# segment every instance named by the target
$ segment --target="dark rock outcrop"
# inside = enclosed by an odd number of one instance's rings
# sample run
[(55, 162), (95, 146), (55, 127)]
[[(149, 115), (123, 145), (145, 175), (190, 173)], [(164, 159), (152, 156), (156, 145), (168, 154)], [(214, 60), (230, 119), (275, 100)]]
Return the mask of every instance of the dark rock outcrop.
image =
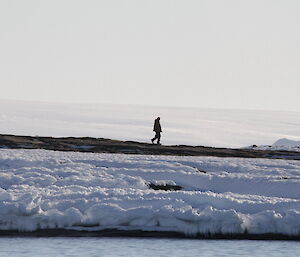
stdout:
[(82, 137), (64, 137), (60, 138), (50, 137), (39, 137), (7, 135), (0, 135), (0, 148), (21, 149), (41, 149), (61, 151), (89, 152), (98, 153), (114, 153), (133, 154), (156, 155), (190, 156), (205, 156), (228, 157), (260, 158), (292, 159), (300, 161), (300, 152), (263, 150), (248, 149), (219, 148), (200, 146), (176, 145), (156, 145), (131, 141), (123, 141), (100, 138)]

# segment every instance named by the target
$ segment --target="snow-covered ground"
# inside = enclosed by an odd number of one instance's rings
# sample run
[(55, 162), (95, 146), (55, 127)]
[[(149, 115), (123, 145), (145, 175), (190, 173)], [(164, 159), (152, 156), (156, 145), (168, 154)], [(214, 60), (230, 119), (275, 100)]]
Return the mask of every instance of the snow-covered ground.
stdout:
[[(61, 152), (41, 150), (18, 150), (0, 149), (0, 230), (13, 229), (31, 231), (40, 228), (66, 228), (96, 230), (106, 228), (137, 229), (156, 231), (178, 231), (192, 235), (198, 233), (268, 233), (280, 233), (288, 235), (300, 235), (300, 161), (257, 159), (202, 157), (155, 156)], [(148, 183), (178, 185), (184, 188), (179, 191), (157, 191), (149, 188)]]
[[(0, 100), (0, 133), (4, 134), (52, 136), (86, 136), (147, 142), (153, 137), (153, 122), (156, 117), (160, 115), (163, 130), (162, 139), (162, 144), (179, 144), (200, 145), (220, 147), (244, 147), (252, 145), (270, 145), (280, 138), (287, 138), (291, 140), (300, 141), (300, 112), (227, 110), (196, 108), (182, 108), (116, 105), (70, 104), (44, 103)], [(201, 95), (198, 100), (201, 101)]]

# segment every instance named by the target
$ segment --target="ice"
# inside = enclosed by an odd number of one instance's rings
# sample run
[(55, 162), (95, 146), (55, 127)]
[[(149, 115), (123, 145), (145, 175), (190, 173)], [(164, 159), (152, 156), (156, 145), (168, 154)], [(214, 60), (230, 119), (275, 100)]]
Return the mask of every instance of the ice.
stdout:
[(279, 151), (277, 150), (284, 151), (289, 151), (300, 152), (300, 141), (297, 141), (285, 138), (283, 138), (276, 141), (276, 142), (271, 145), (258, 145), (260, 146), (253, 145), (249, 147), (245, 147), (247, 148), (259, 150), (268, 150)]
[(300, 147), (300, 141), (296, 141), (284, 138), (282, 139), (280, 139), (276, 141), (273, 145), (273, 146), (292, 147)]
[[(32, 231), (45, 228), (69, 228), (81, 230), (90, 229), (117, 228), (126, 230), (135, 229), (158, 231), (176, 231), (191, 235), (199, 233), (259, 233), (281, 233), (287, 235), (300, 235), (300, 161), (281, 160), (203, 157), (158, 156), (64, 152), (40, 150), (20, 150), (0, 149), (0, 230)], [(183, 187), (181, 191), (173, 191), (154, 190), (149, 188), (149, 183), (160, 185), (177, 185)]]
[[(298, 112), (263, 111), (251, 110), (237, 110), (194, 108), (180, 108), (145, 106), (90, 104), (72, 104), (32, 102), (5, 100), (0, 100), (0, 126), (2, 134), (63, 137), (75, 136), (117, 139), (122, 140), (130, 140), (148, 143), (153, 136), (153, 120), (160, 115), (163, 132), (162, 137), (162, 144), (178, 144), (199, 145), (219, 147), (245, 147), (251, 145), (269, 145), (281, 138), (287, 138), (291, 140), (300, 141), (300, 116)], [(86, 150), (92, 147), (88, 145), (79, 147)]]

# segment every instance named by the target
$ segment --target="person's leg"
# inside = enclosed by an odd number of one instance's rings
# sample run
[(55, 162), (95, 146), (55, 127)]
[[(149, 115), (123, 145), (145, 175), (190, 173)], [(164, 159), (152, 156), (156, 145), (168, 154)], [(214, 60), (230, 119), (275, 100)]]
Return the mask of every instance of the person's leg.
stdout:
[(155, 137), (152, 139), (151, 140), (153, 144), (156, 139), (157, 139), (157, 144), (160, 144), (160, 139), (161, 137), (160, 132), (156, 132)]
[(156, 136), (157, 140), (157, 144), (160, 144), (160, 140), (161, 136), (160, 132), (157, 132)]
[(151, 142), (154, 143), (155, 137), (151, 139)]
[(155, 137), (151, 139), (151, 140), (153, 144), (156, 139), (158, 139), (157, 134), (157, 133), (156, 131)]

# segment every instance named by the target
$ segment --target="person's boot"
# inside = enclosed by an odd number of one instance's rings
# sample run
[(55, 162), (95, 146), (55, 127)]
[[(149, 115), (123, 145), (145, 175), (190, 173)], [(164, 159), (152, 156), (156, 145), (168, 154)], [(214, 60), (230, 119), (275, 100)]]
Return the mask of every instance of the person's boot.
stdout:
[(154, 144), (154, 139), (151, 139), (152, 144)]

